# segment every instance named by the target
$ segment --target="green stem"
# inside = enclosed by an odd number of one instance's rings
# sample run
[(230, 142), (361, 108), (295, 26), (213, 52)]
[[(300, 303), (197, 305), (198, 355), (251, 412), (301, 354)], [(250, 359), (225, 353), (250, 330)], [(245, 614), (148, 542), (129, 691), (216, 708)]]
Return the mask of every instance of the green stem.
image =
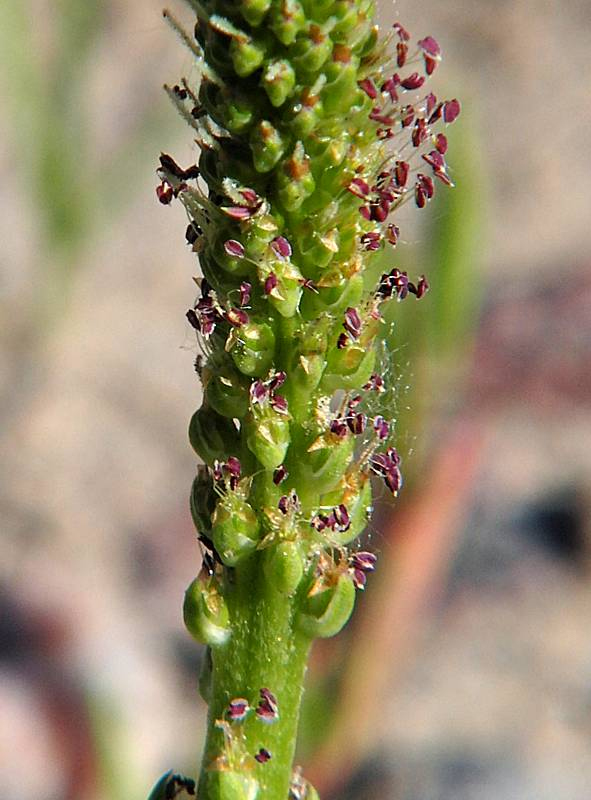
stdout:
[(269, 582), (260, 579), (262, 568), (262, 554), (258, 553), (229, 574), (224, 594), (230, 613), (232, 635), (227, 644), (213, 649), (212, 657), (213, 671), (207, 736), (200, 780), (199, 797), (207, 800), (215, 798), (207, 783), (208, 768), (224, 749), (224, 735), (216, 723), (224, 718), (230, 701), (240, 696), (256, 707), (261, 687), (269, 689), (277, 697), (279, 716), (275, 722), (265, 723), (252, 711), (243, 724), (232, 724), (232, 730), (243, 734), (244, 752), (253, 755), (264, 747), (272, 756), (267, 763), (259, 764), (252, 757), (252, 775), (259, 784), (258, 797), (267, 800), (286, 800), (289, 790), (302, 691), (310, 640), (294, 628), (294, 599), (281, 594), (269, 586)]

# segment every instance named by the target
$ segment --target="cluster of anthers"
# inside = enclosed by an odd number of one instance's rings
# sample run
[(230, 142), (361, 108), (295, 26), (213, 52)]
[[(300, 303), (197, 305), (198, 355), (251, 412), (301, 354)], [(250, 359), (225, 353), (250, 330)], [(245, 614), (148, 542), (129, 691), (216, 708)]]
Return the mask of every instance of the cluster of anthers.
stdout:
[[(454, 186), (448, 174), (445, 156), (448, 146), (447, 138), (442, 132), (434, 133), (433, 128), (440, 120), (449, 125), (456, 120), (461, 110), (459, 101), (455, 99), (441, 101), (431, 92), (416, 102), (405, 102), (410, 93), (418, 91), (433, 72), (441, 59), (441, 47), (431, 35), (418, 41), (416, 49), (412, 53), (409, 47), (410, 35), (398, 21), (393, 27), (398, 38), (396, 48), (396, 65), (398, 69), (423, 62), (425, 75), (415, 71), (403, 78), (396, 71), (379, 86), (369, 77), (360, 82), (361, 88), (375, 104), (369, 117), (381, 124), (375, 134), (379, 139), (392, 141), (392, 152), (381, 164), (373, 183), (364, 176), (364, 165), (358, 165), (357, 174), (346, 188), (364, 202), (358, 209), (364, 220), (382, 223), (412, 196), (418, 208), (424, 208), (435, 192), (435, 179), (448, 186)], [(394, 246), (398, 243), (399, 229), (395, 224), (389, 224), (384, 235), (379, 229), (365, 233), (361, 240), (366, 250), (376, 250), (383, 240)], [(430, 173), (420, 171), (421, 162), (427, 165)]]

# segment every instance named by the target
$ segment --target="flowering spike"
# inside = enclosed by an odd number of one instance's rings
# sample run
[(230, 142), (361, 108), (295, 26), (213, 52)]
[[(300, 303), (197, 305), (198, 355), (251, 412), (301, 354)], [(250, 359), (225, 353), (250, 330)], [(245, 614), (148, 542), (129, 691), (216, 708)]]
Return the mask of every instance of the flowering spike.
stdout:
[[(423, 88), (442, 57), (437, 40), (429, 35), (412, 44), (410, 32), (397, 21), (388, 36), (377, 35), (371, 0), (189, 0), (196, 14), (195, 31), (189, 35), (167, 11), (166, 17), (192, 57), (191, 82), (184, 79), (166, 89), (170, 100), (190, 126), (201, 152), (198, 163), (182, 167), (167, 153), (159, 154), (157, 200), (166, 206), (176, 199), (189, 215), (184, 238), (200, 264), (199, 294), (186, 315), (200, 352), (194, 364), (203, 385), (203, 404), (191, 418), (188, 438), (203, 464), (192, 486), (190, 508), (202, 553), (199, 573), (186, 592), (184, 615), (190, 634), (211, 648), (212, 679), (208, 681), (209, 725), (199, 789), (201, 800), (315, 800), (314, 789), (290, 769), (299, 692), (311, 639), (335, 635), (346, 623), (376, 561), (371, 553), (346, 549), (365, 528), (372, 507), (370, 473), (379, 476), (394, 496), (402, 489), (400, 459), (392, 443), (395, 431), (383, 405), (392, 390), (375, 366), (383, 335), (381, 306), (388, 301), (424, 297), (429, 287), (424, 275), (414, 280), (392, 263), (371, 288), (372, 258), (379, 250), (385, 258), (401, 241), (397, 212), (412, 199), (422, 209), (433, 196), (436, 185), (451, 186), (447, 165), (448, 141), (441, 129), (458, 118), (459, 100), (441, 100)], [(379, 393), (383, 413), (375, 413)]]

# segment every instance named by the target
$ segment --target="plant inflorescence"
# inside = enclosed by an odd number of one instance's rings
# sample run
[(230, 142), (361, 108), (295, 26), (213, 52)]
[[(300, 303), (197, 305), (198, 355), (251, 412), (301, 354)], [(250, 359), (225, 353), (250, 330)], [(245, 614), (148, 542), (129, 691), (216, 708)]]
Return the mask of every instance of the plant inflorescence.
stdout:
[[(167, 153), (160, 156), (158, 199), (165, 205), (176, 199), (188, 212), (187, 241), (200, 260), (199, 297), (186, 314), (201, 350), (195, 365), (203, 385), (203, 403), (190, 421), (189, 440), (202, 462), (191, 490), (191, 511), (203, 552), (203, 568), (187, 590), (183, 614), (188, 630), (208, 648), (200, 688), (209, 706), (208, 733), (197, 792), (200, 797), (227, 800), (312, 800), (317, 793), (292, 765), (299, 706), (308, 651), (313, 638), (336, 635), (351, 615), (356, 595), (376, 566), (376, 555), (354, 544), (367, 524), (372, 508), (371, 474), (379, 477), (394, 496), (402, 486), (400, 458), (395, 446), (393, 420), (376, 411), (375, 397), (388, 388), (376, 362), (377, 345), (383, 340), (383, 304), (413, 295), (420, 300), (429, 288), (424, 275), (415, 280), (395, 266), (394, 251), (400, 236), (393, 214), (408, 201), (423, 209), (432, 197), (437, 183), (451, 185), (445, 159), (447, 140), (442, 128), (455, 120), (461, 110), (457, 99), (440, 100), (422, 87), (441, 59), (440, 45), (429, 35), (415, 43), (399, 22), (383, 37), (374, 23), (374, 0), (189, 0), (197, 19), (193, 33), (186, 32), (168, 11), (164, 15), (193, 55), (196, 77), (165, 89), (191, 128), (201, 152), (198, 164), (183, 169)], [(392, 249), (392, 267), (372, 284), (370, 266), (375, 253)]]

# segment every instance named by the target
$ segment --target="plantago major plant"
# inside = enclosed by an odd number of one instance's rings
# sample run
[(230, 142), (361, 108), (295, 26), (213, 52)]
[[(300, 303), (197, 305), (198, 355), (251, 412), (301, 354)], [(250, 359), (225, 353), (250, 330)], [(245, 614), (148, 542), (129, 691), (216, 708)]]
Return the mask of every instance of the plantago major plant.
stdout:
[[(293, 763), (299, 709), (308, 654), (314, 638), (335, 636), (351, 616), (357, 595), (376, 566), (376, 555), (355, 545), (373, 509), (370, 476), (376, 475), (395, 496), (402, 486), (401, 467), (385, 399), (391, 390), (385, 381), (382, 308), (388, 301), (423, 297), (429, 286), (423, 275), (414, 281), (395, 266), (394, 251), (400, 234), (393, 215), (407, 201), (425, 208), (438, 182), (450, 186), (445, 157), (448, 142), (441, 128), (455, 120), (461, 108), (455, 99), (441, 101), (422, 87), (440, 60), (440, 46), (430, 35), (414, 44), (399, 22), (383, 37), (374, 21), (374, 0), (188, 0), (196, 16), (195, 31), (185, 31), (168, 10), (164, 16), (193, 55), (196, 82), (185, 80), (165, 90), (191, 128), (201, 152), (198, 164), (183, 169), (167, 153), (160, 156), (158, 196), (161, 203), (182, 202), (188, 217), (186, 239), (200, 261), (199, 298), (186, 314), (201, 350), (195, 365), (203, 385), (203, 403), (189, 423), (190, 442), (202, 462), (192, 486), (190, 506), (203, 556), (202, 569), (186, 591), (183, 616), (189, 632), (208, 648), (199, 688), (209, 707), (207, 739), (198, 784), (168, 772), (153, 789), (152, 798), (171, 798), (184, 791), (206, 800), (312, 800), (317, 794)], [(392, 267), (373, 283), (369, 266), (376, 251), (392, 248)]]

